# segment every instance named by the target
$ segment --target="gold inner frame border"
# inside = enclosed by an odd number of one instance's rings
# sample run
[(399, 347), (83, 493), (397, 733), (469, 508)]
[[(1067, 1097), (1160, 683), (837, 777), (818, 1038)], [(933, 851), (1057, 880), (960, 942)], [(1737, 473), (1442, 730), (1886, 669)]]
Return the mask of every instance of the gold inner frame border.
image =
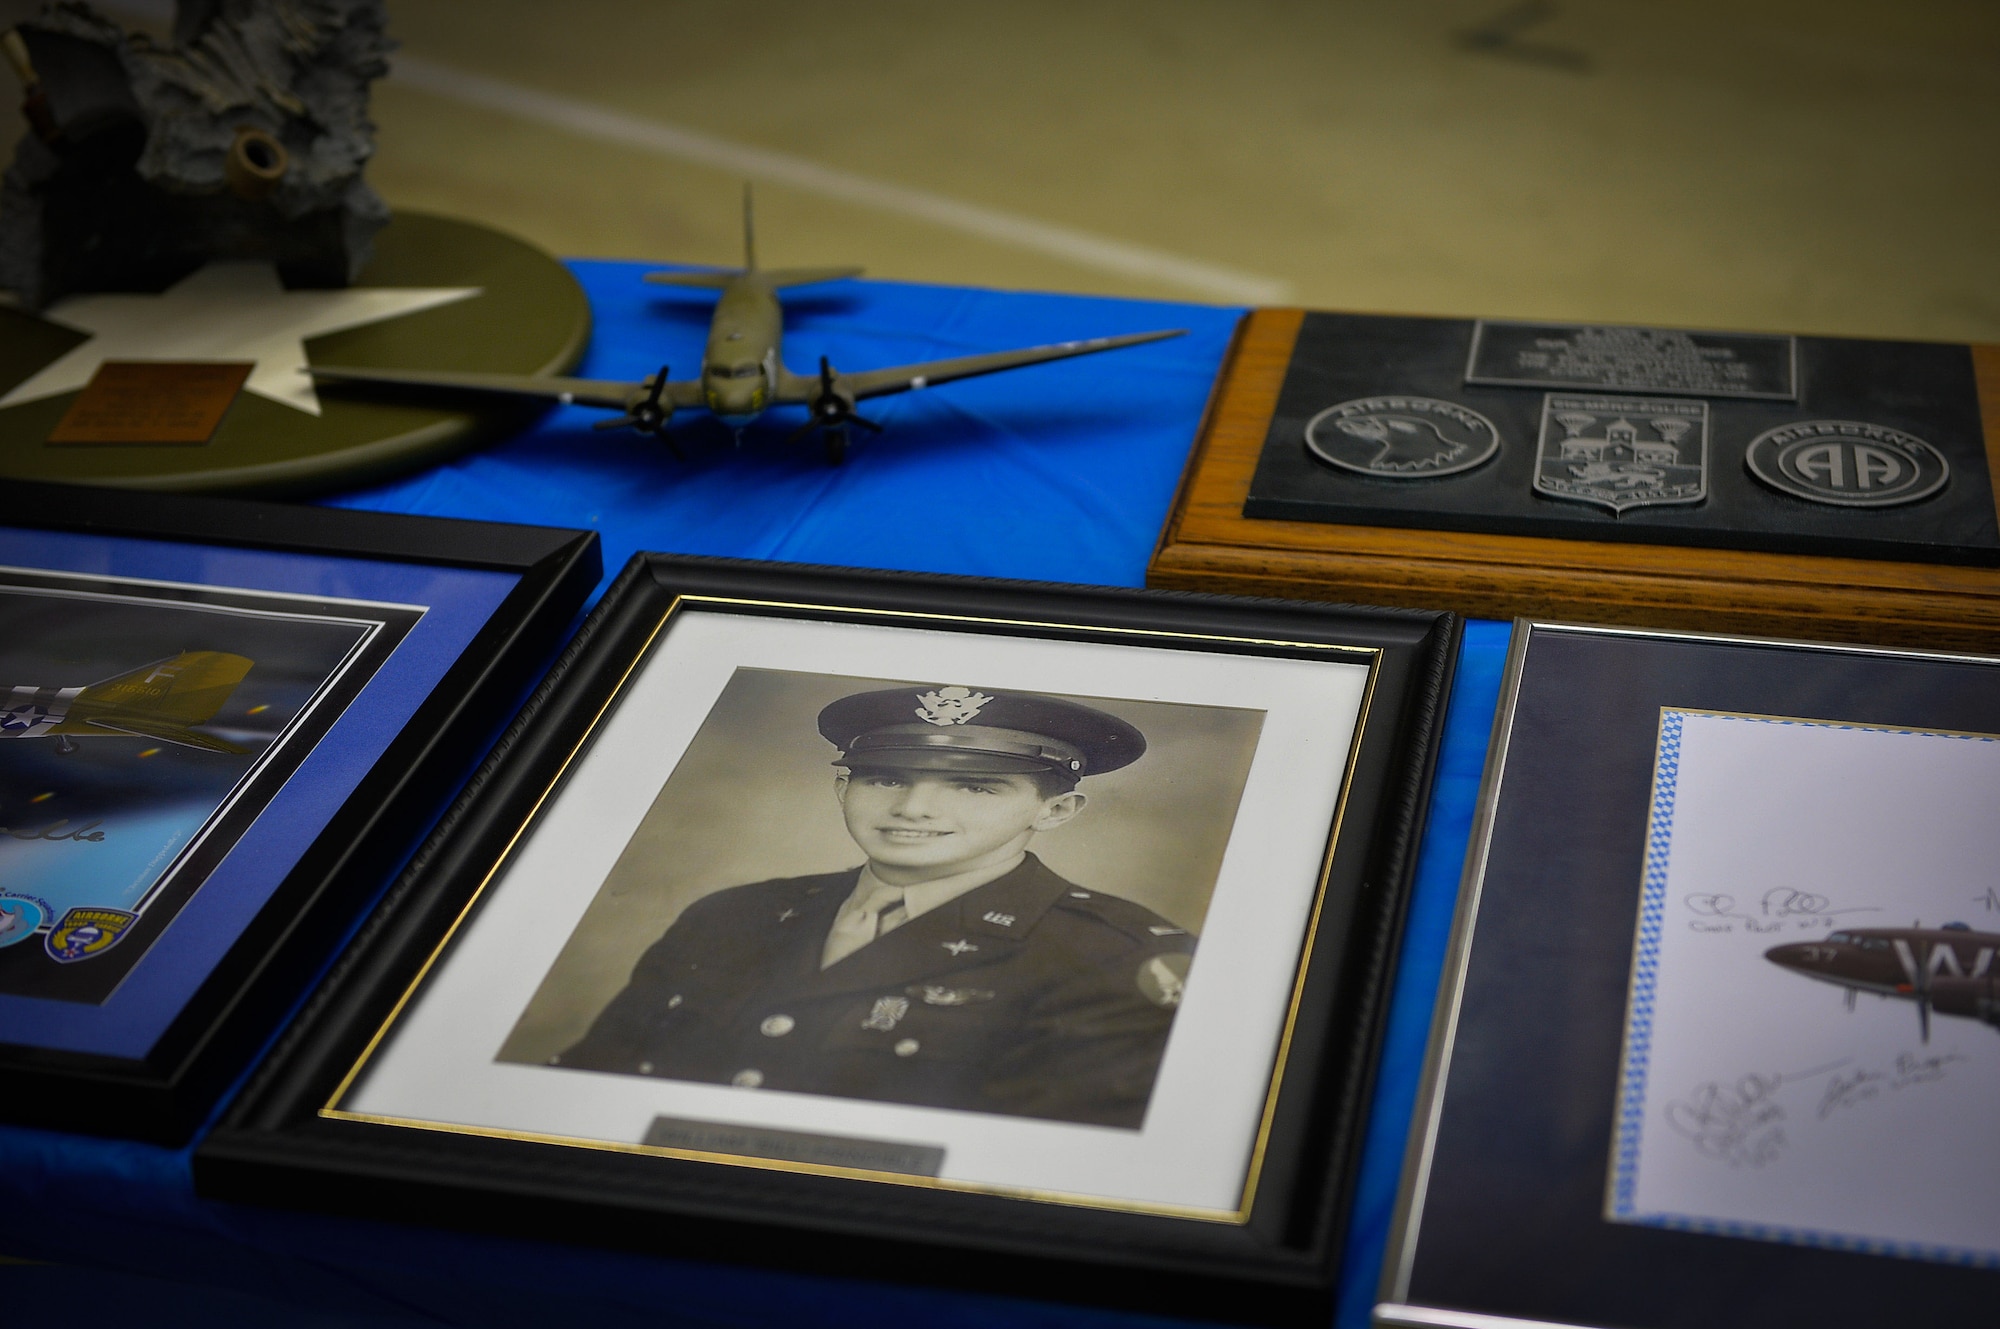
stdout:
[[(487, 1138), (509, 1139), (631, 1155), (666, 1157), (762, 1170), (821, 1176), (1239, 1226), (1250, 1220), (1293, 1040), (1311, 956), (1325, 905), (1325, 896), (1381, 674), (1383, 648), (1243, 636), (836, 605), (734, 596), (676, 594), (487, 871), (316, 1115), (321, 1118)], [(578, 759), (587, 751), (636, 674), (683, 607), (718, 612), (759, 612), (761, 616), (834, 618), (892, 626), (953, 623), (976, 627), (1026, 628), (1128, 641), (1210, 642), (1310, 652), (1327, 657), (1366, 657), (1368, 673), (1313, 893), (1313, 901), (1294, 962), (1294, 979), (1237, 1208), (1222, 1210), (782, 1160), (349, 1111), (340, 1107), (466, 922), (500, 876)]]

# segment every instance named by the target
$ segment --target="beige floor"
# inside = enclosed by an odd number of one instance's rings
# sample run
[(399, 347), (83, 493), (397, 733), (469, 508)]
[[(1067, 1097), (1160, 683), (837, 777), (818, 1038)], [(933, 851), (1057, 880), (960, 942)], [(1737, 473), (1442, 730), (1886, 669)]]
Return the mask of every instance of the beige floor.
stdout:
[[(382, 145), (371, 176), (391, 202), (482, 217), (564, 253), (733, 263), (742, 159), (761, 149), (854, 178), (1114, 242), (1111, 263), (1049, 249), (767, 178), (759, 187), (760, 256), (766, 263), (860, 261), (876, 276), (1213, 300), (1215, 285), (1131, 272), (1128, 249), (1180, 258), (1315, 307), (1561, 317), (2000, 342), (2000, 5), (1988, 0), (1549, 0), (1010, 1), (1006, 3), (646, 3), (642, 0), (391, 0), (391, 22), (408, 55), (436, 70), (499, 80), (527, 113), (496, 111), (438, 91), (437, 79), (384, 83), (375, 100)], [(536, 94), (724, 141), (719, 164), (553, 124)]]

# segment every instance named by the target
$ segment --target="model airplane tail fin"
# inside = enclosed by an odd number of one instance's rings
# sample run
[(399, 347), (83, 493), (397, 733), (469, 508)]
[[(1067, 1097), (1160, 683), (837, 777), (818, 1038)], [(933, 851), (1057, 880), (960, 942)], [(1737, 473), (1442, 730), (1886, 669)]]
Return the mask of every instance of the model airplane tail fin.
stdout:
[[(89, 685), (78, 701), (119, 713), (121, 719), (138, 715), (173, 728), (206, 722), (214, 716), (254, 664), (247, 657), (223, 652), (192, 651)], [(215, 740), (206, 740), (194, 746), (211, 746)]]
[(717, 271), (685, 272), (654, 272), (645, 274), (643, 280), (651, 284), (710, 289), (724, 289), (743, 274), (733, 269)]
[(761, 274), (772, 288), (782, 288), (842, 279), (860, 275), (863, 269), (859, 267), (804, 267), (769, 270)]

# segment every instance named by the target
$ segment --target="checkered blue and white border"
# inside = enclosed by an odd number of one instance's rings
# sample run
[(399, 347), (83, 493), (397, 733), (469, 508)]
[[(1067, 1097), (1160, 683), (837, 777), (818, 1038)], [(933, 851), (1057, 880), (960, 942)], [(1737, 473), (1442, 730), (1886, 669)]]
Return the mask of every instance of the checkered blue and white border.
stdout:
[(1982, 1268), (2000, 1268), (2000, 1252), (1874, 1239), (1814, 1230), (1674, 1214), (1639, 1214), (1634, 1201), (1642, 1136), (1660, 943), (1664, 921), (1668, 869), (1684, 722), (1689, 715), (1749, 723), (1890, 733), (1918, 733), (1973, 742), (2000, 742), (1998, 736), (1696, 711), (1662, 710), (1633, 972), (1631, 981), (1607, 1217), (1617, 1221), (1672, 1230), (1760, 1240)]

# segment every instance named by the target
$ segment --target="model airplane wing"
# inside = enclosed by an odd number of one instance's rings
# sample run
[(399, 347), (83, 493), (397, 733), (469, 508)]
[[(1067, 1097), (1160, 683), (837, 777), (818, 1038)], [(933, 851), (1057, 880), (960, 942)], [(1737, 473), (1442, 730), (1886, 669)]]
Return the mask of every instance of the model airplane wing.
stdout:
[[(864, 270), (859, 267), (808, 267), (781, 269), (759, 269), (756, 274), (763, 283), (774, 290), (838, 280), (859, 276)], [(641, 279), (647, 283), (700, 289), (727, 289), (729, 285), (745, 276), (746, 269), (726, 269), (711, 271), (663, 271), (647, 273)]]
[[(982, 354), (838, 375), (838, 385), (857, 401), (917, 389), (966, 378), (1182, 336), (1186, 330), (1174, 329), (1079, 340), (1010, 351)], [(774, 399), (781, 403), (812, 404), (824, 389), (820, 377), (786, 374)]]
[[(474, 372), (417, 371), (314, 365), (303, 370), (319, 381), (354, 382), (502, 393), (541, 398), (624, 411), (634, 395), (652, 387), (652, 379), (630, 382), (548, 376)], [(699, 381), (668, 381), (664, 395), (676, 408), (702, 405)]]
[(247, 753), (248, 749), (186, 727), (147, 717), (122, 715), (110, 717), (93, 717), (86, 721), (90, 726), (110, 731), (213, 752), (240, 755)]

